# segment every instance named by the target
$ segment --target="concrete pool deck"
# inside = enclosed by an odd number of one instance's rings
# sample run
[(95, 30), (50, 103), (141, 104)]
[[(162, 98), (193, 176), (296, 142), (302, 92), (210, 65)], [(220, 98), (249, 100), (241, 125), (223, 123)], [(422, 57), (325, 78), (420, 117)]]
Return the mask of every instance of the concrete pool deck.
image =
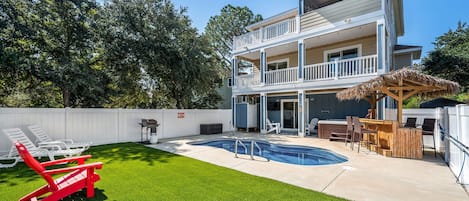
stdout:
[[(327, 140), (309, 137), (305, 138), (285, 135), (267, 135), (255, 133), (228, 133), (216, 135), (199, 135), (195, 136), (161, 140), (159, 144), (147, 146), (189, 157), (221, 166), (258, 176), (269, 178), (301, 187), (352, 200), (433, 200), (458, 201), (469, 200), (469, 196), (461, 185), (457, 184), (455, 177), (441, 158), (434, 158), (433, 153), (425, 155), (423, 160), (415, 160), (384, 157), (364, 149), (358, 154), (356, 148), (352, 151), (349, 146), (345, 147), (343, 142), (332, 142)], [(348, 157), (348, 162), (333, 165), (313, 166), (303, 166), (263, 160), (259, 158), (255, 160), (250, 160), (249, 156), (243, 155), (236, 159), (233, 153), (222, 149), (206, 146), (198, 146), (187, 144), (195, 141), (235, 137), (252, 139), (265, 140), (272, 143), (311, 146), (325, 148)]]

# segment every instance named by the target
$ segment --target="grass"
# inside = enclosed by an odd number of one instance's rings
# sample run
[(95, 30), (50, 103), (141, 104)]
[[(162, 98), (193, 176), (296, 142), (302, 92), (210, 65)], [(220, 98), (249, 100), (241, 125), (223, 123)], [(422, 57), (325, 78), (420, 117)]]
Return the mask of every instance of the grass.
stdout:
[[(98, 171), (102, 179), (97, 182), (95, 188), (96, 196), (93, 200), (124, 200), (128, 201), (135, 200), (141, 201), (148, 200), (237, 200), (344, 200), (332, 196), (269, 179), (255, 176), (193, 159), (149, 148), (139, 144), (131, 143), (122, 143), (92, 147), (86, 154), (92, 154), (93, 158), (88, 162), (99, 161), (104, 163), (103, 169)], [(15, 167), (7, 169), (0, 169), (0, 200), (17, 200), (24, 195), (45, 184), (44, 180), (37, 175), (22, 163)], [(64, 200), (86, 200), (84, 192), (79, 192)]]

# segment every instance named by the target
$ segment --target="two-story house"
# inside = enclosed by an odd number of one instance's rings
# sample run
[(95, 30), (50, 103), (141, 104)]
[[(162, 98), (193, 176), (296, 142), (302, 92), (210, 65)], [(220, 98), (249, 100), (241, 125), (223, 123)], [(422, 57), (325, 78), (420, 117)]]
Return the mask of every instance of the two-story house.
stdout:
[[(336, 99), (336, 93), (341, 90), (372, 79), (396, 68), (412, 65), (412, 60), (419, 59), (422, 47), (416, 46), (397, 45), (397, 38), (404, 34), (403, 0), (299, 0), (298, 8), (288, 10), (247, 27), (250, 32), (233, 39), (232, 95), (233, 125), (237, 128), (246, 128), (255, 127), (266, 133), (268, 120), (279, 123), (283, 131), (291, 131), (303, 137), (305, 133), (305, 127), (311, 119), (344, 119), (348, 115), (364, 117), (371, 105), (365, 101), (348, 101), (342, 102)], [(240, 73), (239, 68), (240, 61), (250, 62), (253, 66), (252, 73)], [(382, 100), (377, 107), (378, 117), (383, 118), (387, 100)]]

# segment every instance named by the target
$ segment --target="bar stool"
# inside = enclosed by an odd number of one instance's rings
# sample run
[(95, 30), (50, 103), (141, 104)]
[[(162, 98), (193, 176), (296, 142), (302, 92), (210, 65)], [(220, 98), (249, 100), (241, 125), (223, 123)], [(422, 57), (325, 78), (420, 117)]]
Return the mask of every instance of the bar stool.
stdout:
[(350, 116), (346, 116), (347, 122), (347, 130), (344, 132), (331, 132), (331, 136), (328, 138), (331, 140), (344, 140), (345, 144), (345, 146), (347, 146), (347, 142), (350, 142), (352, 145), (352, 151), (353, 149), (353, 140), (352, 142), (353, 136), (353, 126), (352, 117)]
[(431, 135), (433, 138), (433, 146), (435, 158), (437, 157), (435, 141), (435, 138), (434, 131), (436, 119), (431, 119), (425, 118), (423, 123), (422, 126), (422, 149), (426, 148), (425, 147), (423, 141), (423, 137), (426, 135)]
[[(352, 135), (354, 138), (355, 134), (358, 134), (359, 139), (358, 144), (358, 154), (360, 151), (360, 147), (363, 140), (363, 134), (367, 133), (370, 134), (376, 134), (376, 144), (378, 144), (377, 134), (377, 130), (373, 130), (362, 128), (362, 123), (360, 122), (358, 117), (353, 117), (353, 130), (354, 135)], [(370, 144), (369, 135), (366, 141), (367, 144)], [(354, 141), (354, 139), (351, 140)]]

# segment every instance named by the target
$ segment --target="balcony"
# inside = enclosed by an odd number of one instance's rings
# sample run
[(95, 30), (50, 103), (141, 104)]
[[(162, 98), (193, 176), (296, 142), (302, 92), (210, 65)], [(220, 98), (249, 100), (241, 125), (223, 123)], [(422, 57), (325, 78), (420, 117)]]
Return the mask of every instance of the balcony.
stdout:
[[(304, 82), (314, 81), (333, 80), (337, 80), (357, 77), (364, 76), (377, 75), (378, 69), (378, 60), (377, 55), (369, 55), (371, 56), (366, 56), (349, 59), (335, 61), (308, 65), (304, 66), (303, 73), (304, 71)], [(272, 85), (277, 85), (293, 83), (298, 83), (298, 67), (291, 67), (286, 69), (274, 70), (265, 72), (265, 85), (271, 86)], [(245, 88), (261, 86), (260, 77), (260, 73), (254, 73), (256, 74), (246, 75), (236, 77), (236, 87), (241, 88)]]
[(248, 48), (254, 45), (257, 45), (267, 41), (277, 39), (290, 34), (297, 33), (297, 22), (296, 18), (291, 18), (268, 26), (266, 26), (261, 28), (257, 30), (249, 32), (243, 35), (235, 37), (233, 43), (233, 50), (236, 51), (242, 50), (244, 48)]

